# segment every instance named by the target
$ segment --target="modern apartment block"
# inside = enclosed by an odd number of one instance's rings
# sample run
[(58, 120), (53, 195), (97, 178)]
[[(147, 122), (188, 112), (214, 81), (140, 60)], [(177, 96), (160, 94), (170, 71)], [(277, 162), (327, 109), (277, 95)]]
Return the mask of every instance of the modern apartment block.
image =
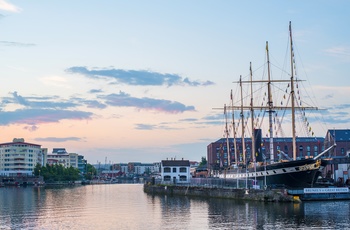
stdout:
[(65, 148), (53, 148), (53, 150), (51, 154), (47, 154), (47, 164), (53, 165), (54, 164), (60, 164), (67, 168), (71, 167), (79, 169), (82, 173), (85, 172), (86, 168), (86, 160), (84, 160), (84, 156), (80, 155), (76, 153), (68, 153)]
[(46, 153), (45, 149), (41, 149), (41, 145), (30, 143), (25, 142), (24, 138), (14, 138), (12, 142), (4, 143), (0, 143), (0, 175), (5, 176), (28, 176), (32, 175), (33, 170), (37, 164), (45, 165)]

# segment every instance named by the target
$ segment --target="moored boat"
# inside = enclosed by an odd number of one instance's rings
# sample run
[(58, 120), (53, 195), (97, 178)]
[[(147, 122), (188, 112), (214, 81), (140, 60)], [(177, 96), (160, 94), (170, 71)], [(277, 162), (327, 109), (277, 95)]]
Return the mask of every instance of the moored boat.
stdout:
[[(270, 78), (270, 67), (268, 43), (266, 42), (267, 69), (268, 71), (266, 80), (253, 80), (252, 75), (252, 69), (250, 65), (250, 80), (244, 82), (241, 76), (239, 80), (240, 90), (240, 105), (234, 105), (233, 101), (232, 90), (231, 95), (232, 106), (224, 106), (224, 110), (225, 116), (227, 110), (232, 109), (232, 127), (234, 140), (236, 140), (236, 130), (234, 118), (234, 110), (240, 110), (240, 121), (242, 130), (241, 133), (242, 144), (241, 157), (237, 153), (239, 150), (236, 145), (236, 141), (234, 141), (234, 155), (235, 162), (228, 162), (228, 166), (217, 176), (226, 179), (233, 179), (237, 180), (237, 187), (239, 180), (249, 180), (258, 181), (259, 186), (255, 187), (281, 186), (289, 188), (305, 188), (314, 186), (325, 165), (322, 164), (321, 157), (326, 153), (334, 148), (335, 144), (316, 156), (305, 159), (297, 159), (296, 154), (297, 149), (296, 136), (295, 113), (296, 107), (302, 111), (314, 109), (317, 110), (317, 107), (300, 106), (301, 102), (296, 97), (296, 93), (295, 84), (301, 80), (294, 80), (295, 73), (293, 45), (291, 23), (289, 25), (291, 68), (290, 79), (274, 80)], [(287, 156), (286, 160), (275, 161), (273, 126), (276, 110), (284, 110), (289, 109), (291, 112), (291, 125), (293, 144), (293, 157)], [(268, 114), (269, 150), (269, 156), (263, 156), (261, 148), (261, 133), (258, 135), (260, 129), (256, 127), (255, 123), (254, 112), (255, 109), (263, 110)], [(284, 83), (288, 83), (289, 97), (290, 101), (290, 105), (277, 106), (272, 97), (273, 90), (271, 85), (274, 83)], [(255, 92), (252, 85), (258, 83), (267, 87), (266, 99), (259, 107), (254, 103), (253, 96)], [(244, 110), (249, 110), (251, 117), (251, 153), (248, 157), (244, 140), (246, 125), (248, 123), (244, 116)], [(250, 84), (250, 90), (248, 95), (243, 96), (242, 84)], [(226, 118), (226, 128), (225, 132), (228, 140), (229, 132), (227, 125), (227, 115)], [(250, 97), (249, 105), (245, 105), (243, 98), (247, 98)], [(281, 150), (279, 154), (285, 154)], [(229, 143), (227, 149), (229, 152)]]

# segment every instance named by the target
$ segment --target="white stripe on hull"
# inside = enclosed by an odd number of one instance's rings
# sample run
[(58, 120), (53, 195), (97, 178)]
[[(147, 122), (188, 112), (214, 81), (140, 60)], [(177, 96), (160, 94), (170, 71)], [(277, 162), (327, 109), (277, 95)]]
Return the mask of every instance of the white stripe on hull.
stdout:
[(260, 177), (271, 176), (290, 173), (294, 173), (313, 170), (312, 171), (320, 169), (321, 165), (320, 161), (319, 160), (314, 163), (308, 164), (307, 164), (300, 166), (288, 167), (263, 171), (251, 172), (244, 173), (230, 172), (225, 174), (221, 174), (220, 173), (219, 178), (233, 179), (252, 178), (258, 178)]

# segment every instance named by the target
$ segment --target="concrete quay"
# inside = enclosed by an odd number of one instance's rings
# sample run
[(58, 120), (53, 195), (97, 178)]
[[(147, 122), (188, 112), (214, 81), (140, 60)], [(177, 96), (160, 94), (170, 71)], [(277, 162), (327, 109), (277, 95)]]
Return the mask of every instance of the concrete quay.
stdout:
[(285, 189), (272, 189), (268, 190), (254, 189), (247, 189), (225, 188), (210, 187), (190, 186), (164, 185), (158, 185), (144, 184), (144, 192), (148, 194), (155, 195), (174, 195), (191, 196), (213, 198), (218, 198), (231, 199), (252, 201), (271, 202), (300, 202), (300, 200), (292, 195), (288, 195), (287, 190)]

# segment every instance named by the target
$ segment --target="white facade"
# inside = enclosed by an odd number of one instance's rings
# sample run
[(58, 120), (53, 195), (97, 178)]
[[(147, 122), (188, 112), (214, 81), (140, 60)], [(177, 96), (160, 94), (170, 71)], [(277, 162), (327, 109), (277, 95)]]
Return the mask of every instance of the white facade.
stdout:
[(31, 175), (37, 163), (44, 165), (45, 163), (45, 151), (42, 152), (41, 145), (34, 144), (25, 142), (23, 138), (14, 138), (13, 142), (5, 143), (0, 144), (0, 175), (7, 176), (12, 176)]
[(47, 163), (50, 164), (60, 164), (64, 166), (65, 168), (69, 168), (71, 166), (74, 168), (78, 168), (78, 154), (74, 153), (64, 153), (60, 154), (48, 154), (47, 157)]
[(185, 183), (189, 183), (191, 178), (190, 169), (190, 164), (188, 160), (163, 160), (161, 163), (161, 171), (162, 183), (170, 183), (175, 184), (180, 183), (178, 184)]

